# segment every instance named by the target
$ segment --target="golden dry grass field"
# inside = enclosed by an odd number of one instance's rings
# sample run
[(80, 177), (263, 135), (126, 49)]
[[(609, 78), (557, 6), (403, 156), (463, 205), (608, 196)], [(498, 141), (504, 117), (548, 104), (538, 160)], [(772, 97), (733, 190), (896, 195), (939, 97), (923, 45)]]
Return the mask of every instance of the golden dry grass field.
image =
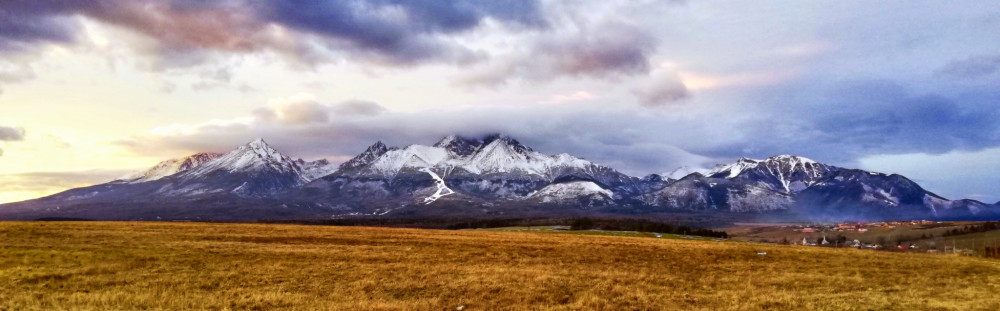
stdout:
[(52, 309), (94, 310), (174, 310), (178, 309), (247, 310), (293, 309), (300, 310), (481, 310), (486, 309), (531, 310), (1000, 310), (1000, 261), (952, 255), (890, 253), (860, 250), (672, 239), (472, 230), (466, 231), (248, 224), (100, 222), (0, 222), (0, 310)]

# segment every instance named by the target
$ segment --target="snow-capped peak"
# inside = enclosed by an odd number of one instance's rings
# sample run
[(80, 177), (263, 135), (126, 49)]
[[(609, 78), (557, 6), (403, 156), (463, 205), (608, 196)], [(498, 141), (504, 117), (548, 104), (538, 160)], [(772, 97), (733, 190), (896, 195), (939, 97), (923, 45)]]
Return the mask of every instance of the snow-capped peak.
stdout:
[(199, 176), (218, 171), (223, 171), (232, 173), (241, 172), (249, 172), (272, 171), (283, 173), (294, 173), (301, 176), (301, 169), (294, 160), (280, 153), (269, 145), (262, 139), (258, 139), (251, 142), (225, 154), (197, 168), (184, 173), (185, 176)]
[(831, 167), (817, 162), (808, 158), (790, 155), (778, 155), (761, 160), (742, 158), (734, 163), (718, 166), (706, 175), (710, 177), (731, 179), (739, 177), (767, 183), (774, 185), (775, 189), (789, 193), (801, 190), (817, 182), (832, 171)]
[(586, 160), (574, 157), (568, 154), (547, 155), (537, 152), (508, 136), (497, 134), (493, 134), (480, 138), (473, 138), (451, 135), (443, 138), (432, 146), (418, 145), (411, 145), (404, 148), (387, 148), (378, 143), (341, 166), (341, 172), (348, 174), (363, 174), (394, 175), (406, 168), (418, 169), (433, 168), (446, 174), (456, 167), (474, 174), (497, 173), (522, 173), (547, 176), (554, 172), (561, 173), (576, 169), (599, 169), (595, 165)]
[(528, 147), (523, 145), (515, 139), (509, 136), (502, 134), (491, 134), (486, 136), (482, 140), (482, 145), (489, 145), (495, 142), (499, 142), (506, 145), (510, 146), (514, 150), (518, 152), (529, 152), (534, 151)]
[(483, 144), (482, 140), (474, 138), (470, 138), (456, 135), (448, 135), (433, 145), (435, 147), (443, 148), (454, 154), (461, 156), (467, 156), (476, 152)]
[(716, 177), (733, 178), (739, 175), (745, 170), (756, 167), (761, 161), (747, 158), (741, 158), (734, 163), (730, 164), (720, 164), (705, 174), (707, 176)]
[(420, 145), (410, 145), (405, 148), (389, 150), (371, 160), (368, 168), (372, 171), (382, 174), (395, 174), (405, 167), (422, 168), (427, 168), (432, 167), (441, 162), (447, 160), (450, 156), (448, 151), (443, 148)]
[(365, 151), (340, 165), (340, 170), (348, 170), (366, 166), (370, 164), (381, 156), (395, 148), (389, 149), (382, 141), (378, 141), (364, 150)]
[(811, 159), (799, 156), (789, 155), (778, 155), (767, 158), (764, 161), (780, 162), (798, 165), (799, 164), (814, 164), (819, 163)]
[(790, 175), (799, 172), (811, 177), (818, 177), (830, 169), (826, 166), (808, 158), (791, 155), (776, 155), (763, 160), (759, 160), (746, 158), (742, 158), (731, 164), (719, 165), (705, 175), (713, 177), (735, 178), (745, 171), (759, 167), (762, 167), (773, 174), (780, 175)]
[(687, 176), (693, 173), (698, 173), (704, 175), (710, 171), (707, 169), (694, 167), (685, 165), (677, 168), (669, 172), (665, 172), (659, 175), (669, 179), (677, 180)]
[(490, 141), (475, 153), (470, 160), (469, 165), (474, 166), (476, 171), (508, 172), (517, 169), (521, 169), (527, 171), (538, 171), (533, 169), (536, 163), (531, 163), (533, 159), (531, 150), (512, 139), (504, 137), (489, 137), (483, 141)]
[(826, 166), (808, 158), (790, 155), (779, 155), (777, 156), (772, 156), (761, 162), (762, 165), (769, 167), (772, 171), (779, 172), (784, 172), (788, 174), (792, 174), (797, 172), (801, 172), (810, 177), (819, 177), (830, 169)]
[(261, 138), (257, 138), (257, 139), (245, 145), (238, 148), (237, 151), (246, 151), (251, 152), (261, 158), (270, 158), (271, 160), (278, 161), (282, 160), (282, 155), (276, 150), (269, 145)]
[(181, 172), (189, 170), (200, 166), (205, 163), (222, 156), (222, 154), (214, 153), (199, 153), (185, 157), (167, 160), (159, 163), (148, 170), (132, 173), (116, 180), (131, 183), (139, 183), (156, 180)]

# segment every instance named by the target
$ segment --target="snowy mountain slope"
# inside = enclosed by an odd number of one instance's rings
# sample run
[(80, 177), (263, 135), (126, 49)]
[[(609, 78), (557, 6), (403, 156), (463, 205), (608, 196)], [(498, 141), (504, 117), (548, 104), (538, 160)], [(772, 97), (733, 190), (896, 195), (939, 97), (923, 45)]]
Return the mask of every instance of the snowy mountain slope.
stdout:
[(543, 188), (528, 195), (528, 198), (540, 200), (543, 203), (565, 203), (580, 200), (578, 199), (598, 200), (611, 201), (614, 195), (612, 191), (603, 188), (591, 181), (571, 181), (571, 182), (551, 184)]
[(830, 166), (806, 158), (786, 155), (780, 155), (761, 160), (742, 158), (731, 164), (720, 165), (704, 175), (691, 175), (657, 190), (649, 191), (641, 197), (646, 204), (663, 208), (716, 209), (737, 212), (752, 212), (783, 211), (808, 218), (813, 217), (827, 217), (889, 218), (905, 215), (912, 217), (976, 217), (985, 212), (993, 213), (993, 208), (977, 201), (963, 200), (951, 201), (927, 191), (905, 177)]
[(294, 161), (300, 167), (304, 180), (311, 181), (330, 174), (337, 170), (337, 166), (332, 164), (327, 159), (322, 159), (314, 161), (307, 161), (300, 159)]
[[(412, 194), (416, 189), (426, 187), (426, 177), (421, 171), (431, 169), (442, 177), (451, 189), (467, 196), (496, 200), (514, 200), (523, 199), (529, 194), (550, 184), (568, 179), (579, 180), (590, 180), (626, 194), (637, 193), (636, 179), (613, 170), (567, 154), (548, 155), (537, 152), (510, 137), (501, 135), (490, 135), (480, 138), (473, 138), (451, 135), (442, 139), (432, 146), (412, 145), (402, 148), (390, 148), (379, 142), (341, 166), (338, 172), (309, 187), (311, 192), (344, 193), (347, 188), (352, 197), (365, 194), (356, 192), (362, 184), (376, 197), (383, 198), (388, 194), (405, 197)], [(374, 181), (385, 181), (376, 189), (371, 189)], [(342, 189), (331, 189), (327, 187), (339, 187)]]
[(390, 150), (385, 144), (380, 141), (378, 141), (367, 148), (365, 151), (351, 159), (343, 163), (339, 166), (338, 170), (344, 172), (351, 172), (367, 166), (369, 165), (379, 157), (383, 155)]
[[(769, 157), (753, 166), (742, 168), (741, 172), (730, 179), (749, 181), (755, 181), (762, 184), (761, 187), (768, 187), (773, 190), (791, 194), (802, 190), (829, 176), (835, 170), (831, 167), (803, 157), (784, 155)], [(735, 169), (729, 173), (732, 177)]]
[(181, 158), (167, 160), (159, 163), (153, 167), (147, 170), (138, 172), (121, 177), (117, 181), (128, 183), (138, 183), (156, 180), (181, 172), (189, 170), (222, 156), (222, 154), (216, 153), (198, 153), (193, 155)]
[(160, 188), (158, 194), (170, 196), (198, 196), (208, 194), (230, 193), (242, 197), (269, 197), (296, 188), (310, 181), (300, 165), (300, 161), (295, 160), (280, 153), (261, 139), (257, 139), (204, 164), (196, 168), (182, 172), (165, 179), (168, 183)]
[(251, 142), (225, 154), (194, 169), (183, 172), (177, 176), (181, 178), (189, 178), (209, 175), (220, 172), (238, 173), (257, 172), (267, 172), (288, 173), (297, 175), (301, 175), (301, 169), (294, 160), (280, 153), (269, 145), (262, 139), (257, 139)]
[(749, 168), (753, 168), (760, 164), (763, 161), (747, 158), (741, 158), (732, 164), (721, 164), (703, 174), (708, 177), (719, 178), (734, 178)]
[(788, 193), (793, 193), (801, 190), (824, 178), (833, 171), (831, 167), (803, 157), (787, 155), (779, 155), (760, 160), (742, 158), (731, 164), (718, 166), (704, 175), (708, 177), (740, 180), (760, 183), (762, 187), (767, 187), (773, 190)]

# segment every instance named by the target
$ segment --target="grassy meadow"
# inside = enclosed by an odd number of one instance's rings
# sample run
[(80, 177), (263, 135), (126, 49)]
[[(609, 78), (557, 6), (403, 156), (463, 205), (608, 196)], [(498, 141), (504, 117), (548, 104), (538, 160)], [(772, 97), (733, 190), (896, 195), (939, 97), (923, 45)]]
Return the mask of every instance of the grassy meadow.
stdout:
[(859, 250), (663, 238), (632, 237), (493, 230), (438, 230), (257, 224), (106, 222), (0, 222), (0, 310), (137, 310), (209, 309), (214, 310), (479, 310), (488, 309), (527, 310), (1000, 310), (1000, 261), (955, 255), (895, 253)]

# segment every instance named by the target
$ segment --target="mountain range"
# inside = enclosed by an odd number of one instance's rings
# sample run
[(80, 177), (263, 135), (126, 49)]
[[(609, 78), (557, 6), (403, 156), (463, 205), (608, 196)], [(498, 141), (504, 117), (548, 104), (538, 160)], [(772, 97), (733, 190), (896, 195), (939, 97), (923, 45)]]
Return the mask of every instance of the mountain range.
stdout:
[(260, 138), (224, 154), (202, 153), (162, 162), (153, 167), (101, 185), (73, 189), (38, 199), (0, 205), (0, 219), (77, 218), (119, 220), (309, 220), (368, 217), (516, 217), (529, 215), (572, 216), (599, 214), (660, 215), (675, 213), (721, 214), (738, 218), (799, 220), (946, 219), (1000, 219), (1000, 203), (988, 204), (973, 200), (949, 200), (928, 191), (906, 177), (831, 166), (797, 156), (781, 155), (759, 160), (745, 158), (707, 170), (685, 167), (666, 173), (635, 177), (566, 153), (552, 155), (540, 153), (508, 136), (496, 134), (479, 137), (447, 136), (431, 146), (417, 145), (396, 148), (378, 141), (353, 158), (336, 167), (326, 160), (308, 161), (285, 156)]

